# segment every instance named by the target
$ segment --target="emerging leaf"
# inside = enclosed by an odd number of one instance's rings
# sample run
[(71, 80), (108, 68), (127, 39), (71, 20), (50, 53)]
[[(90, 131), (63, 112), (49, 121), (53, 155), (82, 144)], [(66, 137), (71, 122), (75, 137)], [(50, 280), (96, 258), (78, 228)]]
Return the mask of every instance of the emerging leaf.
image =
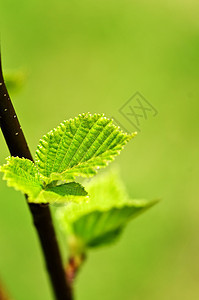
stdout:
[(42, 182), (39, 176), (38, 170), (37, 169), (33, 162), (29, 160), (24, 158), (14, 157), (8, 157), (7, 160), (7, 164), (4, 164), (1, 168), (0, 166), (0, 171), (4, 173), (3, 179), (8, 181), (7, 182), (8, 186), (14, 187), (16, 190), (20, 190), (23, 193), (27, 194), (30, 202), (34, 200), (38, 195), (42, 189)]
[(56, 186), (54, 187), (53, 185), (52, 187), (48, 186), (45, 190), (51, 192), (59, 194), (61, 196), (71, 195), (76, 196), (85, 196), (89, 193), (87, 193), (82, 185), (76, 182), (69, 182), (71, 183), (67, 183)]
[(33, 162), (29, 160), (24, 158), (14, 157), (9, 157), (6, 164), (0, 167), (0, 171), (4, 173), (3, 179), (7, 181), (8, 186), (14, 187), (15, 189), (20, 191), (28, 195), (28, 202), (35, 203), (49, 203), (53, 204), (66, 203), (74, 201), (75, 202), (82, 201), (82, 197), (86, 197), (87, 193), (82, 185), (78, 183), (74, 182), (67, 183), (55, 186), (50, 185), (45, 187), (41, 179), (38, 171), (36, 167)]
[(87, 247), (95, 247), (114, 242), (119, 236), (125, 226), (129, 220), (135, 217), (142, 212), (152, 205), (151, 203), (141, 202), (136, 203), (133, 201), (129, 201), (129, 204), (124, 205), (119, 208), (114, 207), (106, 211), (96, 210), (87, 214), (82, 216), (78, 219), (72, 224), (73, 231), (76, 235), (82, 239)]
[(78, 202), (82, 201), (83, 197), (87, 196), (88, 193), (86, 191), (82, 185), (76, 182), (69, 182), (71, 183), (67, 183), (55, 186), (50, 187), (47, 186), (39, 195), (35, 201), (37, 203), (44, 203), (57, 204), (57, 205), (70, 202), (74, 202), (78, 203)]
[(61, 180), (65, 181), (72, 180), (77, 176), (89, 177), (95, 175), (97, 169), (104, 167), (118, 155), (125, 145), (135, 134), (129, 135), (119, 130), (119, 128), (112, 124), (113, 120), (108, 119), (101, 114), (82, 114), (76, 118), (65, 121), (56, 128), (51, 131), (41, 139), (35, 156), (36, 164), (46, 183), (55, 180)]
[(90, 198), (86, 203), (84, 202), (78, 205), (72, 204), (65, 208), (61, 209), (58, 215), (62, 223), (62, 225), (67, 234), (74, 237), (86, 247), (95, 247), (114, 242), (118, 238), (126, 224), (132, 219), (153, 205), (158, 201), (134, 200), (129, 200), (129, 199), (120, 180), (114, 174), (110, 174), (103, 177), (95, 178), (87, 187)]

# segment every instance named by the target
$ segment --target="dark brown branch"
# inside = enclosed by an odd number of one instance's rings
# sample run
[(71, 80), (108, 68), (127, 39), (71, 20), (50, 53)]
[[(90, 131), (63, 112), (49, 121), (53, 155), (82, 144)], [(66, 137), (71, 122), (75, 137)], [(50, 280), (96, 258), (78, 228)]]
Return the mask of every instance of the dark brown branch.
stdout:
[[(29, 204), (30, 211), (31, 211), (34, 223), (38, 234), (45, 259), (47, 268), (52, 284), (55, 296), (57, 300), (71, 300), (72, 298), (71, 290), (68, 282), (66, 281), (64, 267), (63, 269), (62, 261), (53, 225), (49, 207), (47, 205), (43, 206), (38, 204)], [(1, 52), (0, 54), (0, 125), (5, 139), (11, 155), (21, 157), (27, 158), (33, 160), (21, 127), (4, 82), (2, 71), (1, 60)]]

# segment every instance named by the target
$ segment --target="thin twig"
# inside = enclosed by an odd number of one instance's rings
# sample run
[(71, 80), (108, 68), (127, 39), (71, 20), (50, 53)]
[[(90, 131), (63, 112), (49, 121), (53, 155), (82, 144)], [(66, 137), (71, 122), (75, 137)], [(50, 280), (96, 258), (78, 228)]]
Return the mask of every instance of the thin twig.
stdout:
[[(48, 205), (30, 204), (29, 202), (29, 207), (32, 214), (33, 220), (38, 234), (45, 259), (46, 265), (51, 281), (55, 296), (57, 300), (72, 300), (72, 294), (70, 286), (65, 277), (65, 272), (63, 267), (60, 253), (54, 229), (50, 212)], [(14, 156), (23, 157), (28, 159), (33, 160), (21, 127), (4, 82), (1, 63), (1, 52), (0, 54), (0, 125), (5, 139), (11, 155)]]

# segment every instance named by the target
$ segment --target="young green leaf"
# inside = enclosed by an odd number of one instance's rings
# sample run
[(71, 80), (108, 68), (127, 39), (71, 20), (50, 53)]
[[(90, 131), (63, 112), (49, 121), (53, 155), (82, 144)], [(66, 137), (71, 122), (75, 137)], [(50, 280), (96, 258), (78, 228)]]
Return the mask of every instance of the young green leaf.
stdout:
[(41, 192), (36, 200), (40, 203), (47, 203), (54, 204), (56, 203), (57, 205), (70, 202), (74, 202), (78, 203), (78, 202), (82, 201), (83, 197), (87, 196), (88, 193), (86, 191), (82, 185), (76, 182), (68, 182), (70, 183), (60, 184), (62, 185), (52, 186), (53, 187), (48, 186)]
[[(104, 167), (120, 153), (124, 146), (135, 134), (129, 135), (121, 131), (113, 124), (113, 120), (108, 119), (101, 114), (83, 114), (72, 120), (65, 121), (46, 135), (41, 139), (36, 152), (36, 162), (35, 164), (29, 160), (23, 158), (13, 157), (9, 158), (7, 164), (0, 168), (4, 174), (4, 179), (8, 181), (8, 185), (20, 190), (28, 195), (28, 201), (36, 203), (62, 203), (74, 201), (78, 202), (82, 201), (82, 197), (86, 197), (87, 193), (81, 185), (75, 182), (70, 182), (77, 176), (93, 176), (99, 168)], [(64, 184), (60, 185), (58, 181), (62, 181)]]
[(74, 182), (67, 183), (55, 186), (44, 186), (37, 169), (33, 162), (29, 160), (24, 158), (14, 157), (9, 157), (6, 164), (0, 167), (0, 171), (4, 173), (3, 179), (7, 181), (8, 186), (14, 187), (15, 189), (20, 191), (28, 195), (28, 201), (32, 203), (49, 203), (54, 204), (65, 203), (74, 201), (75, 202), (82, 201), (82, 197), (86, 197), (87, 193), (83, 186), (81, 184)]
[(141, 200), (135, 203), (133, 200), (128, 202), (130, 203), (117, 208), (117, 207), (110, 208), (109, 210), (96, 210), (92, 212), (86, 214), (82, 216), (72, 223), (72, 230), (75, 235), (82, 239), (87, 247), (95, 247), (114, 242), (119, 236), (123, 229), (126, 225), (128, 221), (134, 218), (138, 215), (143, 212), (154, 204), (154, 202), (142, 202)]
[(90, 177), (96, 174), (97, 169), (104, 167), (118, 155), (125, 145), (135, 134), (129, 135), (121, 131), (113, 124), (113, 120), (108, 119), (101, 114), (82, 114), (76, 118), (65, 121), (56, 128), (51, 131), (41, 139), (36, 154), (35, 159), (40, 173), (43, 177), (44, 181), (48, 183), (54, 180), (64, 180), (62, 181), (72, 180), (77, 176)]
[(7, 159), (7, 163), (0, 167), (0, 171), (4, 173), (3, 179), (8, 181), (7, 182), (8, 186), (14, 187), (16, 190), (20, 190), (23, 193), (27, 194), (30, 202), (33, 201), (38, 196), (42, 189), (42, 182), (39, 176), (38, 170), (37, 169), (33, 162), (29, 160), (24, 158), (14, 157), (8, 157)]
[(48, 186), (44, 189), (43, 189), (35, 200), (34, 202), (37, 203), (46, 203), (55, 204), (57, 205), (65, 203), (72, 202), (78, 203), (78, 202), (82, 201), (83, 197), (87, 196), (88, 193), (86, 191), (82, 185), (76, 182), (69, 182), (71, 183), (67, 183), (55, 186)]
[(65, 195), (71, 196), (69, 195), (76, 196), (86, 196), (88, 194), (82, 185), (76, 182), (71, 182), (67, 183), (55, 186), (47, 186), (45, 190), (46, 191), (56, 193), (60, 195), (61, 196), (67, 196)]
[(74, 237), (88, 248), (111, 243), (117, 239), (128, 222), (147, 209), (154, 205), (158, 201), (134, 200), (129, 200), (125, 190), (120, 180), (116, 175), (111, 173), (103, 177), (99, 176), (90, 182), (87, 187), (90, 198), (86, 203), (84, 202), (78, 205), (72, 204), (67, 207), (60, 210), (58, 216), (64, 229), (68, 235)]

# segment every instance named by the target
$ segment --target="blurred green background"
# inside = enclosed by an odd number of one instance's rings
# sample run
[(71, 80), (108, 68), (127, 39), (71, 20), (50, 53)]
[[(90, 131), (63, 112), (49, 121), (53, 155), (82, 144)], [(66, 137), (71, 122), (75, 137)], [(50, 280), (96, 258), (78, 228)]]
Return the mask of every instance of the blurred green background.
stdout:
[[(161, 203), (129, 224), (118, 244), (109, 248), (103, 248), (91, 253), (75, 284), (76, 300), (120, 300), (199, 299), (199, 247), (198, 158), (199, 141), (198, 137), (199, 83), (199, 4), (197, 0), (139, 1), (120, 0), (92, 1), (86, 0), (78, 1), (0, 0), (0, 13), (1, 43), (4, 70), (25, 70), (27, 77), (25, 86), (17, 93), (10, 92), (20, 120), (33, 153), (40, 137), (63, 120), (84, 112), (104, 112), (107, 116), (117, 118), (129, 131), (134, 130), (117, 110), (138, 90), (158, 111), (156, 118), (151, 116), (141, 124), (141, 132), (126, 148), (116, 162), (120, 166), (122, 178), (126, 183), (130, 196), (137, 198), (162, 198)], [(0, 276), (15, 300), (33, 300), (53, 299), (38, 241), (27, 206), (22, 195), (7, 187), (5, 182), (0, 181)], [(4, 164), (4, 158), (9, 155), (2, 134), (0, 135), (0, 164)]]

